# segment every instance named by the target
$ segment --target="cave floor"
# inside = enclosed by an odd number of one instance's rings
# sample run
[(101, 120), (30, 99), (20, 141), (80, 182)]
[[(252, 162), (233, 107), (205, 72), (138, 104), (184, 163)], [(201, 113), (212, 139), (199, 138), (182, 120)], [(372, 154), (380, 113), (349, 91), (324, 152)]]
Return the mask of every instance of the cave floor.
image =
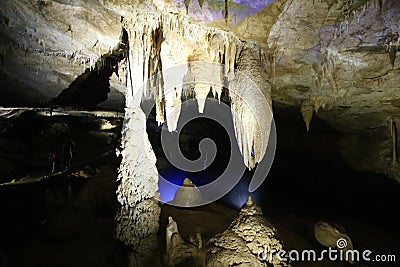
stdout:
[[(14, 182), (6, 186), (0, 186), (0, 259), (6, 258), (10, 266), (127, 266), (126, 255), (127, 249), (114, 239), (115, 223), (114, 217), (118, 208), (115, 191), (118, 166), (121, 160), (113, 154), (118, 138), (113, 137), (110, 144), (110, 136), (120, 132), (119, 127), (102, 133), (98, 128), (105, 121), (81, 119), (69, 123), (75, 145), (75, 154), (70, 171), (38, 181), (33, 178), (32, 183), (19, 184)], [(343, 227), (351, 238), (355, 247), (359, 249), (369, 249), (381, 254), (398, 254), (399, 222), (394, 213), (400, 194), (399, 185), (387, 177), (373, 174), (352, 172), (345, 168), (335, 169), (338, 163), (333, 159), (322, 158), (324, 162), (330, 162), (331, 167), (314, 162), (303, 155), (285, 151), (278, 151), (272, 171), (264, 186), (255, 198), (262, 207), (265, 215), (276, 227), (286, 249), (323, 249), (314, 238), (312, 225), (321, 220), (331, 222)], [(43, 133), (40, 127), (35, 130), (36, 123), (27, 123), (28, 120), (21, 119), (23, 123), (13, 125), (8, 135), (3, 132), (0, 136), (2, 151), (10, 152), (1, 154), (2, 182), (11, 182), (12, 177), (34, 177), (51, 173), (47, 153), (42, 153), (55, 139), (41, 143), (34, 137)], [(242, 189), (247, 187), (239, 186), (234, 192), (216, 203), (193, 209), (184, 209), (163, 205), (160, 222), (159, 243), (161, 261), (165, 242), (165, 228), (168, 216), (172, 216), (177, 223), (182, 236), (185, 240), (200, 231), (204, 240), (224, 231), (238, 214), (238, 205), (235, 199), (246, 199), (247, 195)], [(349, 266), (342, 262), (299, 262), (292, 266), (323, 266), (331, 267)], [(7, 169), (7, 163), (11, 158), (19, 168)], [(18, 140), (25, 140), (26, 136), (31, 136), (25, 149)], [(315, 167), (303, 171), (305, 162)], [(397, 266), (387, 264), (381, 265), (372, 263), (364, 266)], [(68, 123), (69, 118), (63, 118), (63, 122)], [(322, 172), (325, 176), (320, 180)]]
[[(86, 180), (71, 180), (63, 182), (43, 182), (6, 188), (0, 190), (2, 219), (0, 225), (1, 250), (8, 259), (10, 266), (126, 266), (124, 248), (114, 238), (114, 215), (118, 206), (115, 199), (115, 182), (117, 174), (115, 166), (108, 166), (104, 165), (98, 169), (96, 173)], [(234, 218), (238, 215), (238, 211), (217, 202), (208, 206), (192, 209), (184, 209), (163, 205), (161, 218), (160, 243), (160, 252), (164, 247), (164, 232), (168, 216), (172, 216), (177, 222), (182, 237), (186, 240), (197, 232), (201, 232), (204, 240), (226, 229)], [(322, 250), (313, 237), (312, 225), (322, 217), (297, 214), (287, 214), (283, 211), (279, 214), (275, 213), (265, 215), (276, 227), (287, 249), (311, 249)], [(366, 221), (352, 221), (345, 218), (336, 218), (335, 222), (343, 226), (356, 247), (387, 253), (397, 247), (397, 238), (390, 229), (380, 228)], [(318, 262), (320, 263), (296, 263), (292, 266), (349, 266), (345, 263)]]

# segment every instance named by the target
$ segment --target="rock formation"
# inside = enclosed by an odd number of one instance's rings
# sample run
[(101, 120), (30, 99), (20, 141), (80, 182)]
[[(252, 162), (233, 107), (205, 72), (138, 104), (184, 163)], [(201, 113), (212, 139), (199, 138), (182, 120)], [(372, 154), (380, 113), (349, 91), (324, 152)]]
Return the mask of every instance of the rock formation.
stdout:
[(174, 199), (168, 204), (176, 205), (182, 207), (191, 207), (196, 206), (197, 203), (201, 203), (203, 197), (201, 193), (189, 178), (185, 178), (182, 184), (178, 189), (175, 194)]
[(291, 266), (288, 262), (282, 261), (275, 255), (268, 255), (264, 256), (266, 246), (269, 251), (278, 251), (283, 249), (283, 243), (278, 239), (277, 231), (271, 223), (267, 221), (262, 212), (260, 207), (256, 205), (250, 197), (242, 208), (238, 217), (231, 224), (227, 230), (222, 233), (215, 236), (208, 241), (204, 242), (204, 246), (197, 246), (184, 241), (179, 233), (177, 223), (169, 216), (169, 223), (166, 229), (166, 253), (164, 258), (168, 266), (174, 266), (180, 264), (186, 264), (183, 266), (204, 266), (213, 267), (241, 265), (246, 266)]
[(234, 220), (228, 229), (224, 232), (211, 239), (209, 248), (207, 252), (207, 266), (213, 267), (222, 266), (232, 266), (236, 265), (253, 266), (289, 266), (289, 262), (281, 261), (275, 254), (272, 258), (267, 255), (265, 262), (258, 258), (260, 251), (264, 251), (264, 247), (268, 247), (268, 251), (279, 251), (283, 249), (283, 243), (278, 239), (277, 231), (271, 223), (267, 221), (262, 212), (260, 207), (254, 203), (250, 196), (242, 208), (237, 219)]
[[(246, 45), (232, 34), (213, 28), (192, 24), (171, 5), (161, 2), (134, 4), (125, 14), (122, 23), (128, 34), (129, 50), (127, 62), (126, 112), (122, 140), (122, 160), (119, 178), (120, 182), (117, 193), (118, 199), (122, 206), (118, 219), (117, 237), (125, 243), (133, 245), (135, 251), (142, 245), (142, 241), (154, 235), (158, 226), (159, 211), (154, 203), (157, 189), (157, 173), (154, 154), (149, 144), (146, 134), (145, 117), (140, 105), (143, 99), (154, 98), (156, 104), (157, 120), (160, 124), (166, 121), (169, 131), (175, 131), (180, 112), (180, 106), (184, 79), (190, 71), (193, 81), (193, 91), (198, 103), (199, 113), (203, 113), (206, 97), (211, 91), (215, 97), (220, 97), (224, 83), (232, 81), (239, 90), (232, 92), (232, 111), (234, 119), (236, 137), (247, 167), (252, 168), (262, 160), (267, 147), (272, 115), (267, 114), (270, 101), (270, 88), (266, 81), (266, 73), (262, 66), (262, 51), (255, 45)], [(234, 69), (235, 63), (250, 79), (254, 79), (253, 84), (245, 84), (235, 76)], [(207, 65), (196, 64), (197, 61), (222, 64), (210, 69)], [(189, 64), (180, 66), (178, 70), (170, 69), (189, 62)], [(260, 114), (254, 114), (253, 107)], [(269, 101), (264, 105), (266, 97)]]
[(173, 266), (187, 262), (186, 263), (191, 261), (195, 263), (195, 266), (205, 266), (205, 253), (199, 248), (191, 244), (185, 243), (179, 233), (177, 223), (169, 216), (169, 223), (166, 229), (166, 251), (164, 259), (167, 266)]
[[(224, 58), (227, 65), (234, 66), (241, 41), (252, 42), (263, 49), (272, 99), (276, 102), (302, 107), (305, 123), (312, 129), (310, 100), (316, 97), (322, 100), (323, 105), (318, 117), (327, 121), (339, 131), (353, 135), (342, 142), (341, 151), (345, 157), (358, 148), (368, 146), (363, 152), (347, 158), (348, 163), (356, 169), (384, 173), (396, 178), (400, 173), (398, 167), (393, 166), (389, 118), (397, 119), (398, 101), (396, 94), (398, 87), (398, 71), (399, 28), (398, 24), (400, 4), (397, 0), (327, 1), (286, 0), (229, 2), (229, 12), (227, 20), (223, 13), (225, 6), (218, 1), (186, 1), (188, 13), (184, 1), (110, 1), (92, 2), (85, 0), (77, 2), (59, 1), (17, 1), (5, 0), (0, 2), (0, 74), (2, 78), (2, 92), (1, 105), (27, 105), (47, 103), (87, 70), (94, 70), (96, 62), (117, 46), (122, 28), (129, 30), (131, 50), (144, 53), (130, 53), (132, 61), (122, 60), (118, 66), (118, 75), (110, 76), (110, 91), (105, 106), (122, 100), (125, 93), (127, 72), (136, 73), (133, 82), (140, 83), (155, 71), (160, 71), (161, 55), (168, 66), (170, 55), (176, 64), (186, 62), (189, 58), (217, 62)], [(155, 96), (158, 100), (158, 121), (165, 121), (163, 110), (167, 109), (170, 116), (172, 106), (179, 102), (178, 98), (159, 100), (164, 90), (159, 87)], [(166, 119), (171, 131), (175, 126), (178, 109), (175, 114)], [(198, 99), (204, 99), (205, 89), (197, 86)], [(371, 136), (380, 145), (370, 146), (370, 140), (364, 142), (366, 136)], [(145, 64), (137, 65), (142, 57)]]
[[(339, 229), (333, 225), (326, 222), (317, 222), (314, 226), (314, 234), (316, 239), (319, 243), (325, 247), (329, 247), (335, 249), (339, 249), (343, 251), (344, 255), (346, 255), (346, 251), (353, 250), (353, 245), (350, 238), (344, 231)], [(354, 259), (349, 258), (349, 262), (354, 262)]]
[(143, 266), (151, 263), (153, 250), (157, 248), (157, 240), (156, 235), (159, 226), (160, 204), (156, 199), (158, 187), (158, 173), (155, 165), (156, 159), (147, 136), (146, 129), (146, 119), (142, 110), (139, 107), (126, 109), (122, 137), (122, 159), (119, 172), (117, 195), (118, 200), (122, 206), (120, 211), (116, 218), (117, 222), (116, 237), (127, 245), (131, 246), (133, 250), (133, 266)]

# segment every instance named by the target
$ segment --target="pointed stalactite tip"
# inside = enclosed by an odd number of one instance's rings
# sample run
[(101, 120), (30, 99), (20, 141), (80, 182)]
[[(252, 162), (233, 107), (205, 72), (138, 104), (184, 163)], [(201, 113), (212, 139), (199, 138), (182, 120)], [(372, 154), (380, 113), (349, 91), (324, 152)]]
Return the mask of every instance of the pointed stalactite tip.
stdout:
[(300, 109), (304, 121), (306, 125), (307, 132), (309, 132), (310, 126), (310, 124), (312, 120), (315, 107), (314, 108), (314, 103), (309, 101), (304, 101), (302, 104), (301, 109), (301, 111)]
[(188, 9), (190, 4), (190, 0), (185, 0), (184, 2), (186, 9), (187, 15), (188, 13)]
[(203, 8), (204, 0), (198, 0), (200, 7), (201, 8)]

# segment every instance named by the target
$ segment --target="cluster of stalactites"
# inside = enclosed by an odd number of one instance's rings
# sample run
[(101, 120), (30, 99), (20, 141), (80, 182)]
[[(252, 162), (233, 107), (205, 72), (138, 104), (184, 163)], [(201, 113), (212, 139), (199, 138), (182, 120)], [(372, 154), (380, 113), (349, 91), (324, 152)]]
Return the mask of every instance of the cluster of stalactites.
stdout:
[(351, 0), (344, 0), (341, 7), (343, 16), (344, 16), (344, 21), (340, 23), (339, 28), (339, 34), (340, 36), (343, 30), (349, 31), (349, 26), (352, 21), (357, 20), (358, 23), (360, 19), (360, 18), (365, 11), (370, 8), (375, 9), (381, 11), (383, 10), (383, 8), (385, 0), (357, 0), (359, 1)]
[[(204, 109), (207, 96), (211, 93), (216, 97), (220, 98), (224, 86), (235, 79), (235, 65), (244, 45), (239, 39), (232, 34), (221, 30), (201, 25), (191, 24), (185, 16), (181, 14), (153, 10), (153, 12), (145, 12), (141, 11), (133, 12), (132, 17), (124, 17), (124, 26), (128, 33), (130, 47), (127, 65), (127, 80), (126, 107), (138, 107), (143, 99), (155, 98), (156, 106), (156, 119), (159, 124), (166, 122), (170, 132), (176, 130), (180, 112), (182, 94), (186, 94), (188, 90), (197, 100), (200, 114)], [(259, 145), (260, 132), (261, 128), (248, 122), (249, 117), (247, 113), (251, 113), (244, 103), (240, 105), (240, 100), (236, 99), (233, 112), (235, 129), (246, 167), (252, 168), (260, 161), (265, 153), (266, 145)], [(221, 64), (216, 74), (215, 68), (208, 68), (206, 64), (197, 64), (193, 62), (204, 62)], [(269, 138), (269, 129), (272, 118), (268, 117), (267, 129), (262, 128), (268, 132), (265, 136)]]
[[(130, 47), (128, 62), (128, 70), (126, 100), (126, 107), (138, 106), (143, 99), (154, 98), (156, 102), (157, 120), (160, 124), (167, 121), (168, 129), (174, 132), (179, 117), (182, 92), (184, 83), (192, 83), (195, 96), (199, 104), (199, 112), (203, 113), (206, 96), (211, 92), (216, 96), (220, 98), (224, 81), (232, 80), (234, 75), (232, 71), (241, 44), (240, 40), (233, 35), (218, 29), (192, 24), (181, 14), (158, 12), (147, 13), (142, 11), (138, 11), (129, 18), (124, 17), (124, 27), (128, 31)], [(189, 63), (196, 61), (225, 64), (227, 68), (221, 68), (220, 75), (211, 74), (207, 68), (199, 68), (198, 66), (191, 68)], [(216, 77), (215, 86), (211, 86), (193, 81), (204, 80), (205, 77)], [(183, 71), (168, 72), (168, 70), (182, 64), (187, 64), (186, 69), (181, 66), (176, 69)]]

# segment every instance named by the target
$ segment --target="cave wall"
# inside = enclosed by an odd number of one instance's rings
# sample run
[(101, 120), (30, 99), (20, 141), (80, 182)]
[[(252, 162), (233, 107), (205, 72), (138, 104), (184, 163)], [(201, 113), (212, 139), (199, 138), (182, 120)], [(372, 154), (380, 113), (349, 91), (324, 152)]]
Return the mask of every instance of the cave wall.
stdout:
[[(0, 105), (6, 106), (43, 105), (55, 97), (80, 75), (87, 71), (94, 69), (96, 61), (118, 44), (121, 31), (120, 18), (120, 13), (105, 2), (79, 1), (47, 1), (43, 0), (37, 1), (10, 1), (6, 0), (0, 2), (0, 56), (1, 94)], [(111, 79), (111, 90), (110, 99), (114, 101), (123, 99), (124, 83), (114, 75)]]

